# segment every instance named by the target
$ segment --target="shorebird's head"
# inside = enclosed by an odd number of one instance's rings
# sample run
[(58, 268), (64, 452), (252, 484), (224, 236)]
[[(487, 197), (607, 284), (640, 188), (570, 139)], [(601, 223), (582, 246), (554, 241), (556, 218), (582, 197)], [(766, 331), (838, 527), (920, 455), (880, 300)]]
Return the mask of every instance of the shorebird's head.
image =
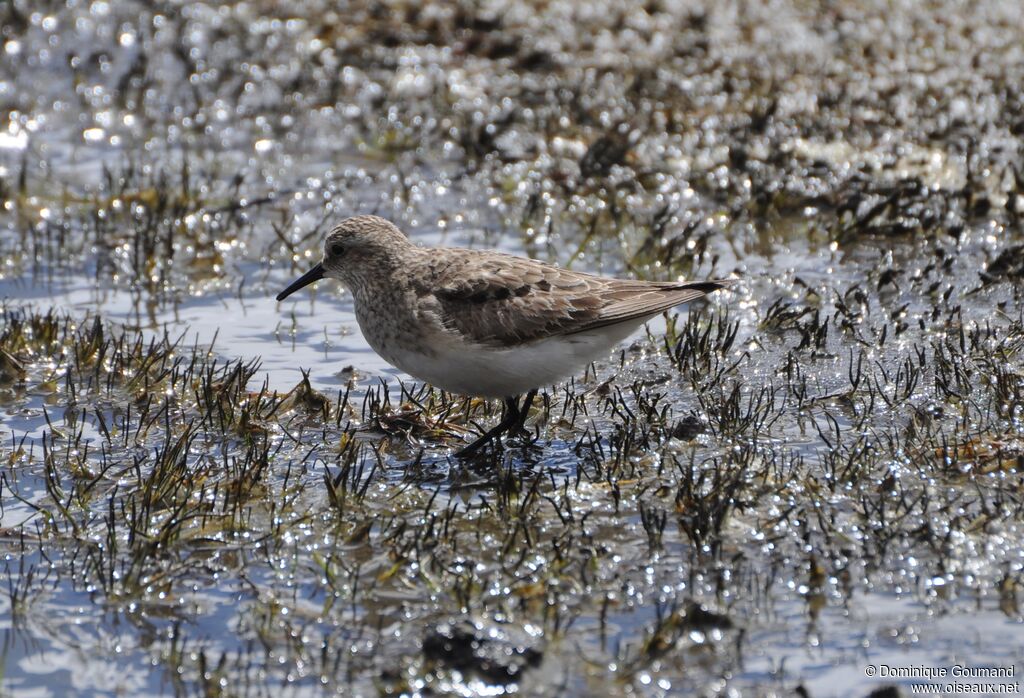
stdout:
[(377, 276), (386, 271), (397, 253), (411, 246), (405, 234), (388, 220), (377, 216), (361, 215), (345, 219), (330, 232), (325, 240), (323, 260), (277, 295), (276, 299), (280, 301), (303, 287), (326, 277), (337, 279), (350, 288), (359, 283), (361, 278)]

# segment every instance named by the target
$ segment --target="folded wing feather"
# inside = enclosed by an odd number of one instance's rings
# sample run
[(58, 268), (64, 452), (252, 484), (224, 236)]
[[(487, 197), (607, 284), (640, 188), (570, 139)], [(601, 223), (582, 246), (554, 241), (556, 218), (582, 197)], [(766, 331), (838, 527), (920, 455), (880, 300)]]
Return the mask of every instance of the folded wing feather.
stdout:
[(421, 279), (417, 294), (435, 300), (428, 307), (446, 329), (459, 333), (468, 341), (484, 345), (505, 346), (527, 343), (554, 336), (573, 334), (632, 320), (644, 319), (728, 285), (729, 281), (709, 281), (682, 283), (652, 282), (606, 278), (563, 269), (535, 261), (498, 253), (434, 257), (416, 278)]

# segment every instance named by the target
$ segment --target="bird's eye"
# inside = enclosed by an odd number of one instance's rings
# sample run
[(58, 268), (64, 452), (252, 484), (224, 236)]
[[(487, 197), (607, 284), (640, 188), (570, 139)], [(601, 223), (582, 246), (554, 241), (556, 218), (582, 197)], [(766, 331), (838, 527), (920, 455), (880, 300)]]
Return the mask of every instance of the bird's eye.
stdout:
[(330, 247), (330, 251), (332, 256), (339, 257), (343, 255), (345, 250), (343, 245), (339, 244), (335, 244)]

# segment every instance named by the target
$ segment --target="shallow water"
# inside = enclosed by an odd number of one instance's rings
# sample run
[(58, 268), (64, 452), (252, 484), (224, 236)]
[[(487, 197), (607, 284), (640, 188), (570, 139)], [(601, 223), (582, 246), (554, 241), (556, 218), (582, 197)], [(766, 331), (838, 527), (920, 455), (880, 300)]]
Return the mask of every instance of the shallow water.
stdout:
[[(919, 680), (866, 675), (877, 667), (1023, 666), (1021, 477), (1024, 413), (1019, 85), (1024, 73), (1015, 2), (856, 3), (818, 8), (790, 2), (648, 5), (500, 2), (493, 8), (395, 5), (385, 12), (298, 1), (285, 13), (269, 3), (193, 3), (180, 8), (76, 1), (1, 9), (0, 110), (0, 429), (2, 689), (20, 695), (611, 694), (858, 695)], [(497, 417), (494, 407), (423, 390), (371, 352), (356, 328), (350, 297), (330, 281), (276, 304), (272, 296), (317, 260), (324, 231), (353, 212), (386, 215), (422, 244), (496, 248), (596, 272), (661, 279), (736, 276), (738, 288), (648, 327), (569, 385), (553, 388), (531, 418), (538, 440), (469, 465), (449, 459), (450, 448)]]

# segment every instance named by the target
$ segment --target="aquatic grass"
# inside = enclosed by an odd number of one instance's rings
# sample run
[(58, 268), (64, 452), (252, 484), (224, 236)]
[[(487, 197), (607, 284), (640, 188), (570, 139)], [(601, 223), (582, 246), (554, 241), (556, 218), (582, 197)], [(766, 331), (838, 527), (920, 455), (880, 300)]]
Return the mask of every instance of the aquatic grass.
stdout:
[(245, 197), (239, 190), (239, 182), (230, 183), (213, 167), (191, 161), (187, 153), (175, 163), (128, 160), (117, 164), (104, 163), (98, 181), (85, 186), (68, 182), (58, 199), (44, 177), (29, 176), (27, 185), (35, 191), (29, 199), (23, 196), (16, 200), (19, 214), (12, 231), (22, 245), (0, 247), (12, 262), (34, 275), (53, 280), (55, 274), (75, 268), (75, 260), (88, 253), (98, 279), (108, 280), (164, 302), (192, 284), (201, 286), (222, 280), (229, 264), (224, 252), (239, 250), (237, 243), (250, 237), (248, 223), (237, 212), (270, 202), (272, 197)]
[[(0, 318), (0, 405), (13, 436), (0, 447), (6, 594), (18, 634), (58, 655), (72, 636), (94, 660), (145, 673), (151, 693), (264, 695), (287, 690), (471, 694), (483, 684), (526, 693), (696, 693), (722, 690), (819, 693), (794, 644), (815, 654), (816, 667), (848, 661), (839, 646), (932, 651), (942, 618), (973, 627), (994, 612), (1019, 623), (1021, 474), (1020, 168), (1012, 146), (1021, 110), (1014, 34), (991, 2), (974, 13), (867, 2), (833, 9), (757, 5), (728, 18), (658, 2), (623, 10), (600, 4), (567, 18), (558, 2), (503, 12), (468, 6), (293, 7), (286, 18), (269, 5), (193, 6), (177, 14), (112, 2), (102, 17), (86, 4), (27, 15), (16, 3), (1, 6), (10, 114), (0, 175), (0, 274), (12, 285)], [(733, 275), (742, 281), (710, 307), (696, 307), (537, 400), (527, 437), (465, 465), (447, 457), (460, 437), (499, 418), (497, 405), (347, 373), (329, 389), (312, 373), (275, 392), (235, 345), (189, 343), (179, 321), (160, 325), (156, 308), (189, 310), (199, 294), (224, 298), (230, 309), (270, 298), (277, 270), (304, 268), (330, 222), (355, 210), (379, 213), (477, 245), (497, 240), (575, 267), (661, 279)], [(25, 307), (17, 277), (49, 285), (80, 272), (135, 295), (135, 317), (126, 325), (94, 312)], [(883, 597), (914, 618), (852, 625), (865, 606)], [(4, 686), (21, 680), (18, 643), (5, 644)], [(299, 344), (309, 321), (297, 311), (278, 328)], [(85, 625), (116, 636), (120, 652), (76, 633)]]
[[(291, 536), (316, 521), (347, 550), (362, 551), (356, 560), (328, 552), (314, 568), (325, 580), (324, 612), (350, 618), (358, 635), (325, 637), (324, 643), (359, 644), (358, 633), (381, 634), (361, 624), (366, 612), (351, 603), (424, 587), (435, 598), (477, 613), (537, 614), (549, 642), (570, 632), (579, 619), (609, 606), (577, 597), (578, 581), (605, 585), (607, 555), (634, 535), (624, 530), (597, 544), (590, 529), (596, 512), (580, 503), (599, 494), (610, 516), (632, 515), (647, 558), (683, 548), (691, 583), (732, 554), (731, 526), (765, 514), (763, 501), (794, 501), (769, 517), (768, 532), (792, 525), (810, 462), (774, 444), (768, 437), (788, 412), (781, 394), (799, 394), (828, 449), (821, 453), (826, 485), (846, 496), (871, 537), (861, 553), (865, 560), (888, 560), (913, 543), (922, 518), (964, 504), (958, 497), (940, 505), (911, 483), (889, 478), (882, 498), (872, 485), (887, 459), (864, 435), (852, 440), (831, 414), (844, 399), (855, 406), (889, 398), (895, 411), (922, 391), (922, 379), (900, 376), (931, 371), (931, 361), (915, 352), (901, 361), (870, 361), (851, 351), (845, 390), (818, 399), (809, 395), (803, 368), (792, 367), (784, 386), (755, 387), (740, 378), (756, 356), (734, 349), (740, 330), (727, 314), (692, 313), (662, 344), (664, 362), (703, 390), (693, 398), (708, 427), (697, 437), (733, 445), (708, 459), (707, 444), (679, 442), (673, 433), (681, 415), (666, 394), (673, 382), (603, 380), (600, 366), (590, 397), (570, 387), (546, 397), (537, 419), (537, 437), (549, 429), (579, 430), (581, 418), (612, 424), (612, 432), (594, 432), (575, 443), (579, 466), (570, 478), (510, 460), (494, 459), (490, 477), (424, 489), (421, 481), (393, 477), (381, 447), (357, 436), (361, 424), (425, 424), (417, 438), (425, 447), (407, 469), (426, 463), (439, 443), (437, 426), (462, 417), (465, 402), (427, 389), (400, 387), (397, 407), (389, 385), (370, 386), (353, 414), (347, 389), (333, 401), (313, 391), (306, 376), (290, 394), (248, 390), (255, 364), (215, 359), (207, 350), (166, 336), (148, 342), (95, 320), (82, 323), (17, 315), (12, 327), (39, 327), (37, 345), (32, 332), (7, 332), (8, 343), (28, 358), (53, 341), (75, 347), (58, 386), (73, 386), (79, 405), (116, 394), (134, 395), (118, 419), (88, 408), (62, 427), (62, 450), (45, 443), (43, 462), (51, 493), (42, 507), (65, 538), (82, 546), (69, 562), (80, 582), (102, 590), (109, 603), (141, 602), (156, 592), (173, 593), (177, 581), (203, 575), (209, 560), (200, 551), (257, 531), (266, 574), (284, 560), (306, 557)], [(736, 633), (729, 618), (709, 624), (688, 619), (699, 605), (667, 612), (620, 659), (619, 681), (632, 682), (661, 657), (673, 657), (693, 631)], [(282, 647), (317, 676), (337, 676), (342, 666), (290, 639), (315, 617), (296, 625), (279, 611), (299, 604), (298, 597), (277, 595), (278, 581), (254, 590), (265, 615), (251, 630), (269, 646)], [(162, 661), (212, 681), (249, 672), (241, 653), (197, 649), (182, 657), (172, 640), (161, 652)], [(1019, 350), (1019, 328), (998, 339), (994, 330), (966, 330), (935, 348), (943, 366), (956, 360), (965, 371), (971, 345), (981, 363), (996, 341), (995, 356)], [(429, 630), (423, 651), (429, 661), (404, 664), (394, 681), (437, 680), (454, 666), (491, 676), (489, 660), (474, 655), (434, 653)], [(86, 423), (96, 425), (104, 441), (96, 468), (81, 437)], [(117, 465), (112, 443), (131, 438), (156, 446), (134, 450), (130, 463)], [(301, 463), (317, 452), (329, 467), (295, 479), (292, 451)], [(1009, 372), (1001, 379), (971, 387), (1005, 400)], [(896, 428), (886, 452), (908, 451), (908, 435)], [(495, 583), (509, 586), (511, 606), (488, 592)], [(812, 563), (812, 590), (824, 588), (819, 563)], [(991, 496), (1002, 512), (1010, 503), (997, 485)], [(260, 430), (240, 433), (235, 427), (246, 415)], [(107, 371), (132, 372), (128, 381), (107, 380)], [(948, 545), (934, 539), (937, 560), (950, 555)], [(140, 384), (163, 397), (141, 401)], [(372, 671), (368, 659), (349, 670)], [(653, 462), (635, 456), (662, 452)]]

